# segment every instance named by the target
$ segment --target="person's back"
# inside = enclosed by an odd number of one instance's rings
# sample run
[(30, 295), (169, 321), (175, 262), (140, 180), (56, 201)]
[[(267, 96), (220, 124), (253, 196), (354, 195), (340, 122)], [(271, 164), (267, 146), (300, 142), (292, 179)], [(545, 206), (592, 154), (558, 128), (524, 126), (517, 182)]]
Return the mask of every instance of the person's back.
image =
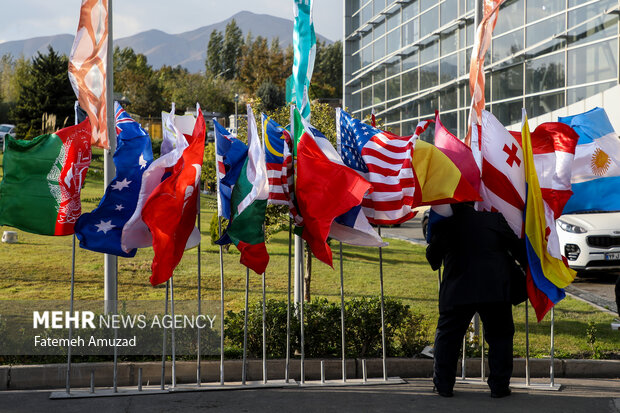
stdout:
[[(437, 270), (443, 261), (444, 269), (440, 295), (440, 310), (457, 305), (490, 302), (509, 302), (511, 297), (510, 273), (514, 268), (514, 258), (522, 259), (523, 250), (522, 243), (514, 234), (501, 214), (493, 212), (479, 212), (466, 205), (455, 206), (454, 215), (436, 224), (433, 228), (433, 237), (427, 250), (427, 257), (433, 269)], [(512, 258), (507, 251), (520, 256)]]

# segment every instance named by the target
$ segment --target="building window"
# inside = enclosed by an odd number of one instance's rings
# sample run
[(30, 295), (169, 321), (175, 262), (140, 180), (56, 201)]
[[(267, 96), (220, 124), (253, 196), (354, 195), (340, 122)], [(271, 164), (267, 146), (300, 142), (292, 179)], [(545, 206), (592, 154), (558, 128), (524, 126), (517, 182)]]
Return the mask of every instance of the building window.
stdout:
[(567, 73), (569, 86), (582, 84), (617, 78), (618, 46), (616, 38), (612, 40), (606, 41), (574, 49), (568, 51), (568, 68)]

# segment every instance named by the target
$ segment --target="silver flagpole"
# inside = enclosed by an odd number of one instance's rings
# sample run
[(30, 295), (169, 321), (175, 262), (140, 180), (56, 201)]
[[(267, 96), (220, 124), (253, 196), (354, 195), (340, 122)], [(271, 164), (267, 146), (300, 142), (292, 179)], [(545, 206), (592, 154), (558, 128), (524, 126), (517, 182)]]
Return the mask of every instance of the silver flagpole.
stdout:
[[(219, 245), (220, 280), (220, 385), (224, 385), (225, 381), (224, 374), (224, 359), (225, 361), (224, 352), (224, 310), (225, 312), (224, 303), (224, 274), (223, 251), (223, 246)], [(222, 233), (222, 217), (220, 191), (220, 179), (219, 172), (216, 172), (216, 184), (218, 212), (218, 234), (221, 239)], [(216, 171), (217, 169), (217, 133), (215, 127), (216, 118), (213, 118), (214, 131), (215, 157)]]
[(342, 381), (346, 383), (346, 353), (345, 330), (345, 312), (344, 293), (343, 270), (343, 255), (342, 242), (339, 243), (340, 255), (340, 287), (341, 309), (341, 342), (342, 364)]
[[(219, 245), (220, 273), (220, 331), (221, 329), (220, 338), (220, 385), (224, 385), (225, 381), (224, 376), (224, 310), (224, 280), (223, 257), (223, 246)], [(218, 216), (218, 231), (220, 238), (222, 234), (222, 220), (221, 216)]]
[(485, 381), (485, 348), (484, 329), (484, 325), (481, 321), (480, 326), (480, 330), (481, 352), (481, 381)]
[(530, 384), (530, 376), (529, 353), (530, 348), (529, 343), (529, 330), (528, 303), (526, 299), (525, 306), (525, 328), (526, 350), (525, 368), (526, 376), (526, 385), (529, 386)]
[[(164, 326), (163, 329), (162, 357), (161, 374), (160, 389), (164, 391), (165, 385), (165, 375), (166, 353), (166, 342), (167, 330)], [(169, 286), (170, 285), (169, 281), (166, 281), (165, 304), (165, 311), (164, 316), (168, 314), (168, 308)]]
[(462, 352), (461, 368), (462, 370), (461, 375), (461, 379), (465, 381), (466, 375), (466, 339), (467, 333), (466, 333), (463, 339)]
[(305, 346), (304, 323), (304, 307), (305, 295), (304, 291), (305, 287), (304, 264), (304, 241), (300, 238), (301, 247), (300, 248), (300, 256), (301, 258), (299, 287), (301, 299), (300, 304), (300, 320), (301, 352), (300, 372), (301, 380), (301, 384), (305, 384)]
[[(75, 266), (76, 244), (76, 237), (74, 232), (72, 242), (72, 261), (71, 268), (70, 291), (70, 313), (73, 317), (74, 305), (74, 297), (75, 275)], [(66, 393), (70, 395), (71, 368), (71, 364), (72, 346), (70, 345), (72, 337), (72, 322), (69, 325), (69, 344), (67, 347), (67, 362), (66, 385)]]
[[(197, 189), (198, 190), (197, 201), (197, 226), (200, 238), (197, 248), (197, 305), (198, 315), (201, 315), (201, 201), (200, 182)], [(197, 386), (201, 387), (201, 329), (197, 328), (197, 362), (196, 366)], [(197, 103), (196, 108), (197, 118), (199, 115), (200, 105)]]
[(266, 384), (267, 382), (267, 373), (266, 356), (267, 358), (266, 349), (266, 289), (266, 275), (263, 271), (262, 278), (262, 333), (263, 337), (262, 348), (262, 353), (263, 358), (262, 362), (263, 378), (263, 383)]
[(291, 292), (291, 276), (292, 270), (291, 266), (292, 264), (291, 260), (292, 254), (292, 218), (289, 218), (289, 228), (288, 263), (288, 274), (287, 297), (287, 321), (286, 344), (286, 351), (285, 374), (285, 381), (288, 385), (290, 377), (290, 326)]
[(551, 342), (550, 351), (550, 387), (554, 387), (554, 332), (554, 305), (551, 309), (551, 325), (550, 330), (551, 328), (550, 335)]
[[(381, 320), (382, 342), (382, 356), (383, 372), (383, 376), (384, 382), (388, 380), (387, 372), (386, 355), (386, 342), (385, 329), (384, 306), (384, 295), (383, 272), (383, 268), (382, 247), (379, 247), (379, 255), (380, 277), (380, 291), (381, 313)], [(381, 238), (381, 226), (378, 226), (378, 234)]]
[(249, 268), (246, 268), (245, 298), (244, 328), (243, 348), (242, 373), (242, 384), (244, 385), (246, 384), (247, 376), (246, 361), (247, 363), (247, 346), (248, 324), (248, 310), (249, 288)]
[(171, 318), (173, 321), (171, 324), (171, 350), (172, 362), (172, 381), (171, 385), (172, 389), (176, 389), (176, 360), (175, 331), (174, 320), (175, 316), (174, 303), (174, 282), (173, 275), (170, 279), (170, 300)]
[[(113, 21), (112, 0), (108, 0), (108, 38), (107, 51), (106, 74), (106, 92), (107, 130), (109, 146), (109, 150), (104, 150), (104, 191), (114, 178), (115, 174), (115, 168), (112, 157), (116, 148), (116, 140), (114, 110), (113, 93)], [(109, 254), (104, 254), (104, 306), (105, 314), (111, 313), (116, 314), (117, 288), (117, 256)]]

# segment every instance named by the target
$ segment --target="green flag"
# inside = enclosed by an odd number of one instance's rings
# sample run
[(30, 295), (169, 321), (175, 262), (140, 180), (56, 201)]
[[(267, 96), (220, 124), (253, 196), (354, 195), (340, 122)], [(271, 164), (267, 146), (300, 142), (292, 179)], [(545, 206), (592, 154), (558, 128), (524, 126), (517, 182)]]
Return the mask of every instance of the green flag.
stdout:
[(226, 235), (237, 247), (241, 253), (241, 263), (259, 274), (264, 273), (269, 261), (269, 256), (266, 249), (263, 227), (269, 191), (265, 157), (252, 110), (249, 104), (247, 108), (248, 118), (248, 155), (231, 195), (231, 221), (226, 231)]
[(69, 235), (74, 233), (74, 225), (81, 212), (80, 192), (91, 160), (91, 124), (87, 119), (80, 124), (59, 130), (54, 134), (41, 135), (31, 140), (17, 140), (9, 137), (4, 156), (3, 179), (0, 183), (0, 224), (14, 227), (32, 233), (44, 235)]

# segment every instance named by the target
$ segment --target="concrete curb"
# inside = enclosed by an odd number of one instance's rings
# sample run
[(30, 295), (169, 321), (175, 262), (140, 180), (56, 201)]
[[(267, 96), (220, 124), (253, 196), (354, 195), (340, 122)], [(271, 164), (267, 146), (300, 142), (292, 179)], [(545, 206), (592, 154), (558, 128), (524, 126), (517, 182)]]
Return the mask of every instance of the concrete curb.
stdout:
[[(0, 366), (0, 390), (23, 390), (55, 388), (65, 388), (66, 364), (43, 365)], [(556, 378), (620, 378), (620, 360), (563, 360), (555, 359), (554, 364)], [(95, 371), (95, 387), (112, 387), (113, 367), (112, 362), (72, 364), (71, 375), (71, 387), (90, 387), (90, 372)], [(137, 386), (138, 370), (142, 368), (143, 384), (159, 384), (161, 375), (161, 362), (118, 363), (117, 382), (119, 386)], [(387, 370), (390, 377), (397, 376), (405, 378), (424, 377), (432, 377), (433, 361), (428, 359), (387, 358)], [(177, 383), (196, 383), (196, 361), (178, 361), (176, 365)], [(219, 383), (219, 360), (201, 362), (202, 382)], [(549, 377), (549, 359), (530, 359), (530, 377)], [(225, 380), (229, 382), (241, 380), (241, 360), (226, 360), (225, 365)], [(268, 360), (267, 364), (268, 380), (284, 379), (285, 360)], [(325, 375), (327, 380), (341, 380), (341, 360), (325, 360)], [(320, 360), (306, 360), (305, 370), (306, 380), (320, 380)], [(262, 360), (249, 360), (247, 370), (248, 380), (262, 380)], [(348, 359), (347, 366), (347, 378), (362, 378), (362, 361), (358, 359)], [(382, 377), (382, 359), (368, 359), (367, 364), (367, 373), (369, 378)], [(466, 374), (471, 378), (480, 377), (481, 359), (467, 359)], [(515, 359), (513, 377), (525, 377), (525, 359)], [(300, 360), (291, 360), (291, 379), (300, 380)], [(171, 362), (166, 362), (166, 383), (171, 383)], [(461, 375), (459, 362), (457, 377)], [(485, 370), (488, 378), (488, 361)]]

